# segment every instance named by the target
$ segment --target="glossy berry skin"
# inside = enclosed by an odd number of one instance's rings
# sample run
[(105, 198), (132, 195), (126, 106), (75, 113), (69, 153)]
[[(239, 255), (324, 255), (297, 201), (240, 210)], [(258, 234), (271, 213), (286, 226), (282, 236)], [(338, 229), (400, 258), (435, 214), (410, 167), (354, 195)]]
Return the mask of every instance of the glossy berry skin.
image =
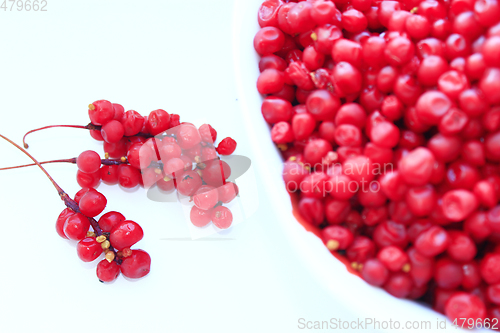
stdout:
[(137, 169), (129, 165), (125, 165), (123, 164), (118, 166), (118, 180), (120, 185), (126, 188), (133, 188), (138, 185), (141, 177), (140, 171)]
[(363, 279), (371, 285), (379, 287), (385, 284), (389, 276), (389, 272), (385, 266), (377, 259), (369, 259), (363, 264), (363, 268), (361, 271), (361, 275)]
[(79, 205), (80, 210), (83, 215), (90, 217), (94, 217), (98, 215), (103, 211), (107, 204), (107, 200), (105, 196), (97, 191), (89, 191), (84, 194), (80, 200)]
[(96, 273), (98, 278), (101, 282), (111, 282), (113, 281), (119, 276), (120, 272), (120, 267), (116, 262), (116, 261), (109, 262), (108, 260), (104, 259), (103, 260), (99, 262), (96, 269)]
[(222, 229), (228, 229), (231, 225), (233, 221), (233, 216), (230, 210), (226, 207), (222, 206), (219, 206), (213, 209), (212, 210), (211, 219), (213, 223), (217, 228)]
[(124, 135), (125, 130), (124, 129), (123, 125), (117, 120), (112, 120), (107, 123), (101, 128), (101, 134), (104, 140), (105, 141), (109, 143), (115, 143), (121, 140)]
[(146, 129), (151, 135), (155, 136), (165, 131), (170, 128), (170, 114), (163, 110), (159, 109), (151, 112), (148, 116), (146, 124)]
[(105, 165), (101, 167), (100, 172), (100, 177), (104, 183), (111, 185), (119, 184), (118, 183), (118, 165)]
[(480, 265), (480, 272), (481, 276), (486, 283), (491, 284), (495, 284), (500, 282), (500, 253), (489, 253), (481, 260)]
[(191, 208), (190, 215), (190, 219), (193, 225), (197, 227), (203, 227), (210, 223), (212, 214), (212, 210), (203, 210), (197, 207), (198, 206), (194, 206)]
[(429, 182), (432, 176), (432, 169), (435, 162), (435, 158), (431, 151), (425, 148), (419, 147), (408, 154), (401, 159), (399, 166), (399, 171), (402, 178), (408, 185), (420, 186), (424, 185)]
[(76, 214), (69, 216), (66, 220), (63, 227), (63, 232), (68, 238), (72, 240), (79, 241), (85, 238), (88, 231), (90, 227), (90, 223), (87, 217), (80, 213), (76, 213)]
[(151, 258), (148, 253), (142, 250), (132, 250), (132, 254), (128, 257), (124, 258), (120, 267), (120, 271), (125, 277), (137, 279), (146, 276), (150, 271), (151, 262)]
[(91, 174), (97, 172), (101, 166), (101, 160), (99, 155), (94, 151), (88, 150), (83, 152), (78, 156), (76, 161), (78, 169), (83, 172), (86, 173)]
[(229, 137), (227, 137), (220, 142), (216, 149), (217, 152), (221, 155), (230, 155), (235, 151), (236, 147), (237, 144), (235, 140)]
[(266, 27), (259, 30), (254, 39), (254, 47), (257, 52), (261, 55), (266, 55), (274, 53), (280, 50), (283, 46), (285, 42), (285, 38), (282, 31), (274, 27)]
[[(348, 229), (344, 227), (336, 225), (332, 225), (334, 226), (329, 226), (322, 230), (322, 238), (325, 244), (326, 244), (330, 251), (344, 250), (348, 248), (352, 243), (354, 239), (353, 233)], [(334, 241), (334, 245), (332, 246), (328, 244), (332, 241)]]
[(475, 323), (477, 319), (478, 320), (483, 320), (486, 316), (486, 308), (484, 303), (478, 296), (463, 292), (457, 292), (449, 298), (445, 305), (445, 313), (450, 320), (455, 322), (459, 325), (467, 325), (467, 319), (472, 319)]
[(126, 220), (124, 216), (120, 213), (115, 211), (110, 211), (100, 217), (98, 223), (103, 232), (111, 232), (112, 229)]
[(77, 179), (77, 183), (83, 188), (94, 188), (98, 186), (100, 182), (101, 175), (100, 170), (97, 171), (93, 173), (85, 173), (79, 170), (78, 169), (76, 177)]
[(115, 112), (112, 103), (108, 101), (104, 100), (98, 100), (89, 105), (89, 116), (92, 124), (97, 125), (103, 125), (110, 121), (114, 118)]
[(144, 117), (142, 117), (139, 113), (134, 110), (130, 110), (125, 112), (123, 117), (121, 120), (124, 130), (124, 135), (127, 136), (133, 136), (139, 133), (143, 127), (144, 123)]
[(77, 252), (78, 256), (81, 260), (85, 262), (89, 262), (93, 261), (99, 257), (103, 250), (102, 249), (101, 244), (97, 242), (95, 237), (86, 237), (77, 243)]
[(112, 246), (119, 251), (125, 248), (129, 248), (136, 243), (142, 239), (144, 234), (142, 229), (139, 224), (133, 221), (127, 220), (117, 225), (111, 230), (109, 238)]
[(447, 231), (442, 228), (438, 226), (434, 226), (426, 231), (421, 233), (417, 238), (415, 242), (415, 247), (417, 251), (424, 255), (429, 257), (433, 257), (443, 252), (448, 248), (450, 241)]
[(68, 238), (64, 232), (64, 225), (68, 217), (75, 215), (75, 212), (68, 208), (65, 208), (60, 214), (57, 219), (56, 224), (56, 231), (58, 235), (65, 239), (69, 239)]
[(212, 186), (203, 185), (196, 191), (193, 197), (194, 205), (203, 210), (208, 210), (214, 207), (217, 203), (219, 201), (218, 196), (218, 190)]

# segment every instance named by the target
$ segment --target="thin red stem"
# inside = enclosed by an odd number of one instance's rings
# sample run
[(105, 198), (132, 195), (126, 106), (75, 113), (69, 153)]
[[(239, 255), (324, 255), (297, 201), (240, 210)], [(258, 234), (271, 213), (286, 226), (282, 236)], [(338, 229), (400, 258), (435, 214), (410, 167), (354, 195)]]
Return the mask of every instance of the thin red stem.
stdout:
[(89, 125), (92, 125), (92, 127), (96, 127), (95, 125), (91, 124), (88, 125), (87, 126), (77, 125), (53, 125), (47, 126), (32, 130), (26, 133), (23, 138), (23, 144), (26, 149), (30, 146), (25, 141), (27, 135), (28, 135), (35, 132), (46, 129), (53, 128), (63, 127), (64, 128), (75, 128), (91, 130), (96, 129), (98, 128), (92, 128)]
[[(79, 125), (53, 125), (47, 126), (32, 130), (26, 133), (23, 137), (23, 142), (24, 148), (28, 149), (29, 145), (26, 142), (26, 136), (32, 133), (42, 130), (52, 128), (61, 128), (59, 127), (68, 128), (74, 128), (90, 130), (101, 130), (102, 126), (95, 125), (91, 123), (89, 123), (89, 124), (85, 126)], [(151, 134), (147, 133), (141, 133), (143, 132), (136, 134), (135, 136), (147, 137), (148, 138), (153, 137)]]
[[(114, 165), (127, 164), (128, 162), (127, 160), (123, 161), (122, 159), (101, 159), (101, 164), (104, 165)], [(40, 162), (38, 163), (40, 164), (63, 163), (69, 163), (76, 164), (76, 162), (77, 158), (71, 158), (69, 159), (61, 159), (48, 161)], [(36, 163), (33, 163), (29, 164), (0, 168), (0, 171), (4, 170), (8, 170), (20, 168), (33, 166), (37, 165)]]
[[(46, 170), (31, 154), (11, 140), (4, 136), (0, 134), (0, 137), (10, 143), (17, 148), (26, 155), (42, 170), (52, 183), (58, 192), (60, 198), (64, 201), (65, 205), (76, 213), (81, 213), (78, 203), (69, 197), (67, 193), (58, 185)], [(103, 235), (104, 233), (100, 227), (95, 219), (91, 217), (87, 217), (95, 233), (99, 236)], [(116, 252), (113, 247), (108, 248), (115, 253), (115, 259), (119, 265), (121, 264), (121, 260), (116, 254)]]

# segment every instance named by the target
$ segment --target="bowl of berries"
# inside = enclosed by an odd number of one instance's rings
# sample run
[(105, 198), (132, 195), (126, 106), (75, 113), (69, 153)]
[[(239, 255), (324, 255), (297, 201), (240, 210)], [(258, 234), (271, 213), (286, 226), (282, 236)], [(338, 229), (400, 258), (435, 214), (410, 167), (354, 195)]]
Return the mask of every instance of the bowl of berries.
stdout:
[[(249, 133), (265, 133), (256, 138), (255, 157), (282, 218), (279, 222), (315, 275), (335, 299), (358, 316), (400, 321), (401, 330), (422, 329), (408, 322), (429, 322), (433, 329), (455, 328), (498, 329), (500, 316), (500, 95), (500, 5), (497, 0), (411, 1), (305, 1), (255, 0), (235, 3), (235, 66), (241, 106)], [(269, 169), (268, 164), (281, 166)]]

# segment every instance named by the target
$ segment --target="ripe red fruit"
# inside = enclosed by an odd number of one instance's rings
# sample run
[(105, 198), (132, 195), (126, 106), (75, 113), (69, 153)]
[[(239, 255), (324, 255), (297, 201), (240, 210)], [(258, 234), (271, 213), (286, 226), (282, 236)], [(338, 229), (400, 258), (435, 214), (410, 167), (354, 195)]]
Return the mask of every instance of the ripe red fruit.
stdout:
[(120, 272), (120, 266), (114, 261), (109, 262), (109, 261), (105, 259), (101, 261), (100, 261), (98, 265), (97, 264), (96, 272), (98, 279), (102, 282), (111, 282), (115, 280), (118, 276)]
[(79, 203), (79, 207), (82, 214), (89, 217), (94, 217), (98, 215), (106, 208), (107, 200), (105, 196), (97, 191), (89, 191), (82, 196)]
[(124, 258), (122, 263), (119, 267), (122, 274), (129, 278), (140, 278), (146, 276), (150, 271), (151, 262), (151, 258), (148, 253), (142, 250), (132, 250), (132, 254), (128, 257)]
[(100, 243), (97, 242), (95, 237), (86, 237), (77, 243), (77, 253), (80, 259), (85, 262), (90, 262), (98, 258), (103, 251)]
[(235, 140), (229, 137), (227, 137), (220, 142), (216, 149), (217, 152), (221, 155), (230, 155), (235, 151), (236, 147), (237, 144)]
[(217, 228), (222, 229), (226, 229), (230, 227), (233, 221), (233, 217), (231, 212), (228, 208), (223, 206), (220, 206), (213, 209), (212, 210), (211, 219), (213, 223)]
[(143, 231), (139, 224), (133, 221), (127, 220), (117, 225), (111, 230), (109, 238), (112, 246), (119, 251), (125, 248), (129, 248), (143, 238)]
[(108, 101), (104, 100), (99, 100), (89, 105), (89, 115), (91, 122), (95, 125), (103, 125), (110, 121), (114, 118), (115, 112), (112, 103)]

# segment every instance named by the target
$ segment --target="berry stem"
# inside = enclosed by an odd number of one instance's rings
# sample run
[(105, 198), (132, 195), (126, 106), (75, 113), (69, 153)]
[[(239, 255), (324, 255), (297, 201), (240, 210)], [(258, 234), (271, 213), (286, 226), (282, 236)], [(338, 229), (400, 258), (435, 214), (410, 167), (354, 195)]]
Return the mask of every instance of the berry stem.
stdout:
[[(102, 166), (103, 165), (115, 165), (126, 164), (129, 162), (125, 159), (126, 160), (120, 159), (101, 159)], [(63, 163), (67, 163), (76, 164), (76, 162), (77, 158), (70, 158), (68, 159), (61, 159), (48, 161), (40, 162), (38, 163), (40, 164)], [(33, 163), (29, 164), (15, 166), (2, 168), (0, 168), (0, 171), (4, 170), (8, 170), (20, 168), (33, 166), (37, 165), (36, 163)]]
[[(78, 203), (69, 197), (67, 193), (58, 185), (46, 170), (31, 154), (11, 140), (1, 134), (0, 133), (0, 137), (10, 143), (17, 148), (31, 159), (45, 174), (51, 182), (58, 192), (60, 199), (64, 201), (65, 205), (76, 213), (81, 213)], [(93, 218), (87, 217), (93, 229), (97, 236), (105, 234), (99, 226), (97, 221)], [(119, 265), (122, 261), (116, 256), (116, 252), (113, 247), (108, 248), (115, 253), (115, 259)]]
[[(79, 125), (53, 125), (47, 126), (32, 130), (26, 133), (23, 137), (23, 142), (24, 148), (28, 149), (29, 145), (26, 142), (26, 138), (29, 134), (46, 129), (53, 128), (74, 128), (90, 130), (101, 130), (102, 126), (95, 125), (91, 123), (89, 123), (89, 124), (85, 126)], [(151, 134), (145, 133), (139, 133), (134, 136), (148, 137), (146, 138), (153, 137)]]

